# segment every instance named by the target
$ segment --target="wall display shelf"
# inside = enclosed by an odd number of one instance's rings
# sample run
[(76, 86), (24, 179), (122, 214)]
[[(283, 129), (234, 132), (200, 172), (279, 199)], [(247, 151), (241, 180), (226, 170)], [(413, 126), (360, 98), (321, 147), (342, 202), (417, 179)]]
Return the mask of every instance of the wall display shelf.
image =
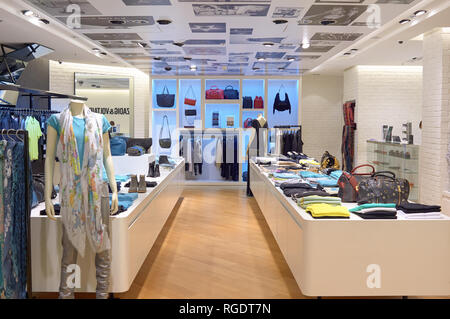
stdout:
[[(185, 76), (175, 77), (162, 77), (153, 77), (152, 84), (152, 136), (154, 141), (152, 150), (155, 155), (165, 154), (179, 155), (179, 149), (174, 147), (180, 138), (190, 130), (194, 130), (203, 134), (204, 130), (212, 128), (227, 132), (236, 130), (237, 143), (236, 152), (239, 159), (239, 181), (227, 179), (221, 176), (220, 165), (204, 162), (202, 166), (202, 174), (186, 172), (186, 184), (209, 185), (244, 185), (243, 173), (247, 171), (246, 153), (252, 129), (245, 130), (245, 120), (250, 119), (256, 119), (260, 113), (268, 120), (270, 127), (274, 125), (298, 123), (298, 88), (299, 80), (295, 77), (280, 78), (272, 77), (211, 77), (201, 76), (193, 78)], [(285, 86), (290, 98), (292, 108), (290, 114), (286, 111), (280, 117), (277, 113), (274, 119), (270, 117), (271, 105), (271, 88), (275, 95), (281, 84)], [(224, 89), (229, 85), (239, 92), (238, 99), (206, 99), (206, 91), (216, 85), (219, 89)], [(172, 149), (161, 149), (158, 142), (163, 115), (168, 116), (172, 137)], [(171, 94), (175, 94), (175, 102), (173, 108), (163, 108), (157, 105), (156, 96), (162, 92), (165, 84)], [(216, 154), (216, 137), (210, 137), (203, 135), (201, 146), (203, 154), (209, 153)], [(254, 102), (256, 96), (260, 96), (263, 101), (263, 108), (243, 108), (243, 96), (250, 96)], [(186, 117), (186, 109), (190, 115), (195, 111), (195, 116)], [(168, 135), (165, 127), (164, 138)], [(218, 120), (213, 124), (213, 117)]]
[(368, 163), (374, 166), (377, 171), (390, 171), (395, 173), (396, 177), (407, 179), (410, 184), (410, 191), (409, 200), (416, 201), (419, 199), (418, 185), (419, 155), (419, 145), (397, 144), (371, 140), (367, 140), (367, 155)]
[[(177, 79), (153, 79), (152, 82), (152, 101), (153, 109), (159, 109), (157, 108), (165, 109), (176, 108), (177, 92)], [(169, 100), (173, 100), (173, 105), (169, 107), (165, 107), (162, 105), (171, 105), (165, 103), (169, 102)], [(158, 95), (161, 97), (159, 104), (158, 102)], [(164, 99), (162, 96), (160, 96), (164, 94), (167, 96)]]

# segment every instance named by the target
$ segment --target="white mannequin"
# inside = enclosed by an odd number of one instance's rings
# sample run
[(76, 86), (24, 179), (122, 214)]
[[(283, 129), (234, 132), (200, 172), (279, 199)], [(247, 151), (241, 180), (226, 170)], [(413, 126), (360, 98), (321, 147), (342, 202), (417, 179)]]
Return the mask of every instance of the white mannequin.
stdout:
[[(45, 201), (46, 213), (49, 218), (56, 221), (53, 203), (51, 197), (53, 186), (54, 167), (57, 143), (57, 132), (53, 127), (49, 125), (47, 131), (47, 142), (45, 168)], [(108, 133), (103, 133), (103, 162), (109, 181), (110, 186), (112, 191), (111, 214), (118, 212), (118, 201), (117, 186), (114, 174), (114, 170), (110, 148), (109, 135)], [(85, 105), (83, 101), (76, 100), (72, 100), (69, 105), (73, 117), (74, 116), (79, 116), (83, 114), (83, 109)]]

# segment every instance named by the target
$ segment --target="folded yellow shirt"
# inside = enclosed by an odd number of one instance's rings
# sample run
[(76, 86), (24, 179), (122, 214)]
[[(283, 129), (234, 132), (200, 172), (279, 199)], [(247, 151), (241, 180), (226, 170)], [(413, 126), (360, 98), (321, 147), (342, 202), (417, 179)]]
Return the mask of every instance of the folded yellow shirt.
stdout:
[(313, 217), (350, 217), (350, 214), (347, 208), (343, 206), (335, 206), (327, 204), (310, 204), (306, 209), (306, 211), (310, 213)]

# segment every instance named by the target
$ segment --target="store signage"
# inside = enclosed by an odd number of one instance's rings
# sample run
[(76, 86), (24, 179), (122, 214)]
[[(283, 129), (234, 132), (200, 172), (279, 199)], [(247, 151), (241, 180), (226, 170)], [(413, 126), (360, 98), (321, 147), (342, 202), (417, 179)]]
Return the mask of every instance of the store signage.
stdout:
[(96, 113), (107, 115), (125, 115), (129, 116), (130, 114), (130, 108), (124, 107), (116, 107), (112, 108), (108, 107), (90, 107), (91, 111), (92, 111)]

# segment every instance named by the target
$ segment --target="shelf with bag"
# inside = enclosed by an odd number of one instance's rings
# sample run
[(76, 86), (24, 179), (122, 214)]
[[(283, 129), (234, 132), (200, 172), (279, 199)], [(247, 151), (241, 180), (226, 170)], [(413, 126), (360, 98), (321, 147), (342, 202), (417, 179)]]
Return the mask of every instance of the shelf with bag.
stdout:
[(225, 104), (232, 103), (240, 103), (240, 79), (205, 79), (205, 103)]
[(409, 200), (413, 201), (417, 201), (419, 197), (418, 184), (418, 168), (419, 145), (391, 143), (373, 140), (367, 140), (367, 159), (368, 163), (374, 166), (376, 171), (389, 171), (395, 174), (396, 178), (403, 178), (409, 181), (410, 187), (410, 191)]
[(202, 128), (202, 98), (202, 86), (201, 79), (180, 79), (179, 84), (179, 92), (180, 96), (179, 103), (179, 128)]
[(270, 127), (282, 125), (299, 125), (299, 120), (298, 116), (299, 112), (299, 108), (298, 104), (299, 100), (299, 80), (289, 79), (268, 79), (268, 96), (267, 119)]
[(172, 110), (176, 109), (177, 93), (177, 79), (152, 79), (152, 106), (153, 110)]
[(244, 79), (242, 87), (242, 109), (246, 111), (264, 111), (265, 107), (265, 79)]
[(159, 112), (153, 112), (152, 123), (152, 139), (153, 137), (152, 153), (156, 156), (163, 154), (168, 155), (172, 154), (172, 150), (176, 144), (172, 138), (176, 136), (177, 122), (177, 117), (176, 112), (166, 111), (168, 112), (157, 111)]
[(218, 128), (222, 129), (233, 128), (240, 128), (240, 104), (212, 104), (208, 102), (205, 105), (205, 120), (204, 127), (209, 129), (210, 128)]

